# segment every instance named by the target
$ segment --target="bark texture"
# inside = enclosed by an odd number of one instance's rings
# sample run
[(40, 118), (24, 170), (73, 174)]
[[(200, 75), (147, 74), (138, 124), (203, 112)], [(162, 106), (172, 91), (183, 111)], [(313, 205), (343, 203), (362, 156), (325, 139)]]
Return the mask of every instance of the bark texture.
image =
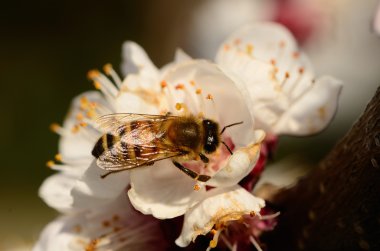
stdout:
[(312, 173), (298, 182), (294, 187), (280, 192), (275, 196), (274, 203), (281, 211), (278, 225), (274, 231), (263, 237), (270, 251), (285, 250), (380, 250), (380, 87), (374, 97), (367, 106), (365, 112), (346, 135)]

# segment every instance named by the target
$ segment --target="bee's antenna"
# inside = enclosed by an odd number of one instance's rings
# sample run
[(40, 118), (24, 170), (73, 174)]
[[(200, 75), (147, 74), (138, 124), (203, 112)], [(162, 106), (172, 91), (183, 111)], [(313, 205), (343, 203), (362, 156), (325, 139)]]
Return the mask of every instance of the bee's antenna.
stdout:
[(241, 124), (244, 122), (243, 121), (235, 123), (225, 126), (220, 133), (220, 135), (222, 135), (226, 128), (227, 129), (229, 127), (230, 127)]
[(233, 154), (233, 153), (227, 144), (223, 141), (222, 142), (222, 143), (227, 149), (230, 153), (232, 156)]

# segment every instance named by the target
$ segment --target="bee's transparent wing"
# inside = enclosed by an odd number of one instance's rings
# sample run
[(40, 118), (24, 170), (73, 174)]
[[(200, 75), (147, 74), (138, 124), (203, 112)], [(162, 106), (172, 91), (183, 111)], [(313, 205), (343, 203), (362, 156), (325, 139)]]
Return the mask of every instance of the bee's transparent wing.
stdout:
[[(173, 149), (165, 148), (154, 148), (150, 146), (142, 145), (136, 145), (132, 148), (127, 148), (121, 147), (121, 143), (115, 144), (112, 148), (104, 152), (99, 157), (97, 161), (97, 165), (102, 168), (106, 170), (113, 171), (130, 169), (139, 167), (144, 166), (150, 165), (157, 161), (174, 157), (179, 156), (186, 153)], [(139, 153), (137, 157), (137, 155), (138, 151)]]
[(115, 134), (119, 132), (120, 128), (129, 123), (133, 121), (143, 120), (146, 121), (150, 121), (154, 123), (157, 122), (162, 122), (167, 120), (176, 118), (176, 116), (168, 115), (153, 115), (147, 114), (127, 113), (117, 113), (113, 114), (110, 114), (102, 116), (96, 119), (97, 127), (102, 131), (106, 133), (109, 132)]

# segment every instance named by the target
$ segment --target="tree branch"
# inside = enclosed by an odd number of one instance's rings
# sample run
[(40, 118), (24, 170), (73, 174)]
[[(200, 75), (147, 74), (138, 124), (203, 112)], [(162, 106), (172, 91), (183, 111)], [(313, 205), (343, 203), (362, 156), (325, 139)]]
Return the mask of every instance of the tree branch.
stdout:
[(365, 112), (346, 135), (312, 173), (298, 182), (294, 187), (279, 192), (275, 197), (273, 202), (281, 209), (282, 213), (279, 219), (279, 223), (275, 230), (264, 237), (270, 251), (283, 250), (380, 250), (380, 87), (374, 97), (367, 106)]

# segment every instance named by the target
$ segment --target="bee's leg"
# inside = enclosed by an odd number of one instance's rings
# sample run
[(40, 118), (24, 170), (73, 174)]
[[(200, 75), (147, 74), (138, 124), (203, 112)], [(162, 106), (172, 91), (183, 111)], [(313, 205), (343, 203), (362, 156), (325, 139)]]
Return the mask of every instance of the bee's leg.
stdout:
[(173, 161), (173, 164), (183, 172), (192, 178), (199, 181), (204, 182), (208, 181), (211, 177), (206, 175), (201, 175), (185, 167), (176, 161)]
[(102, 179), (106, 178), (107, 176), (111, 174), (120, 172), (128, 170), (129, 169), (122, 169), (120, 170), (116, 170), (110, 171), (100, 176)]
[(208, 164), (209, 162), (208, 156), (207, 158), (204, 154), (200, 153), (199, 152), (199, 156), (203, 163)]

